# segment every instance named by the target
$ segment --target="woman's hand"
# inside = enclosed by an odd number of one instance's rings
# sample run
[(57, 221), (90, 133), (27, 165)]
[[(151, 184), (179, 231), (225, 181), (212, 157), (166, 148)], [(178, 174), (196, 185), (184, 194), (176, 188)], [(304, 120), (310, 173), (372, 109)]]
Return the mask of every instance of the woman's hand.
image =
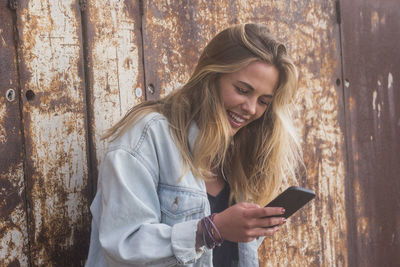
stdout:
[(215, 215), (214, 222), (223, 239), (235, 242), (249, 242), (253, 240), (257, 237), (271, 235), (278, 231), (280, 225), (286, 222), (285, 218), (280, 216), (284, 213), (284, 209), (279, 207), (261, 207), (256, 204), (248, 203), (239, 203), (230, 207), (222, 212)]

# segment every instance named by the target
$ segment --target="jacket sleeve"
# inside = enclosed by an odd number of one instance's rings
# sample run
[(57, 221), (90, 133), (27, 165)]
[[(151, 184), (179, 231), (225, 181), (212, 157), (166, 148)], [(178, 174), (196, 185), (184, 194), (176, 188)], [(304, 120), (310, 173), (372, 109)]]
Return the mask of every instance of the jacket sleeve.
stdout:
[(99, 240), (107, 260), (111, 266), (124, 266), (128, 265), (139, 266), (147, 265), (156, 266), (169, 266), (175, 264), (187, 264), (195, 262), (202, 255), (203, 251), (197, 252), (195, 248), (195, 238), (198, 220), (194, 220), (178, 223), (172, 226), (160, 223), (161, 219), (160, 203), (157, 192), (157, 178), (145, 165), (138, 156), (123, 148), (118, 148), (108, 152), (103, 161), (99, 176), (98, 191), (101, 195), (100, 215), (98, 220)]

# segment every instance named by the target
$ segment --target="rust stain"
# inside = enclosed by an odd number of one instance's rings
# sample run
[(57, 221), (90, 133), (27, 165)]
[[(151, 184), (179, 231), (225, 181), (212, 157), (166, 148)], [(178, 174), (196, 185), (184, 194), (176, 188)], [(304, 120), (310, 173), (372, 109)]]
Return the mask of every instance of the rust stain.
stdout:
[(351, 97), (349, 99), (349, 109), (351, 112), (354, 108), (354, 103), (355, 105), (354, 100), (354, 99), (355, 98)]
[(357, 232), (365, 237), (368, 237), (369, 233), (368, 232), (370, 224), (369, 220), (368, 219), (365, 215), (365, 207), (363, 204), (365, 200), (365, 195), (358, 179), (355, 179), (353, 183), (354, 193), (355, 205), (356, 209), (355, 210), (357, 221), (356, 226), (357, 224)]

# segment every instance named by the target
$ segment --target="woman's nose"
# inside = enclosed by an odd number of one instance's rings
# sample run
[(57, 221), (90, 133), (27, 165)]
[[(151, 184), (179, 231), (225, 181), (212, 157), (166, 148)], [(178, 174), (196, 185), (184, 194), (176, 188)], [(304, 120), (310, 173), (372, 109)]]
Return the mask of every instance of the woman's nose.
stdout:
[(256, 109), (257, 101), (251, 98), (247, 99), (242, 105), (242, 108), (247, 114), (252, 115), (256, 114)]

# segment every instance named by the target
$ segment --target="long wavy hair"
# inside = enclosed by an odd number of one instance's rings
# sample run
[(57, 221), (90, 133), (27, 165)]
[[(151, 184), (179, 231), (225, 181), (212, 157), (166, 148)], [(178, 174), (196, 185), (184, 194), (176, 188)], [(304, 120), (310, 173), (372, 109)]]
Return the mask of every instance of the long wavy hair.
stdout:
[[(271, 35), (267, 27), (261, 24), (243, 24), (230, 27), (217, 34), (205, 48), (191, 77), (183, 87), (174, 91), (167, 96), (159, 100), (142, 102), (134, 107), (114, 126), (108, 130), (103, 137), (115, 139), (126, 131), (128, 127), (145, 115), (154, 111), (163, 114), (168, 120), (171, 132), (186, 164), (195, 176), (205, 179), (211, 177), (216, 170), (220, 170), (228, 180), (231, 191), (231, 200), (242, 201), (249, 201), (264, 205), (274, 196), (283, 179), (289, 175), (295, 176), (302, 156), (300, 147), (292, 121), (293, 101), (297, 87), (298, 74), (295, 66), (287, 53), (285, 46)], [(271, 103), (267, 110), (261, 117), (238, 131), (235, 135), (231, 136), (231, 127), (228, 121), (226, 111), (219, 96), (218, 89), (219, 79), (223, 74), (236, 72), (255, 61), (259, 61), (275, 66), (279, 73), (278, 83)], [(189, 126), (194, 120), (200, 131), (191, 152), (188, 144), (188, 134)]]

